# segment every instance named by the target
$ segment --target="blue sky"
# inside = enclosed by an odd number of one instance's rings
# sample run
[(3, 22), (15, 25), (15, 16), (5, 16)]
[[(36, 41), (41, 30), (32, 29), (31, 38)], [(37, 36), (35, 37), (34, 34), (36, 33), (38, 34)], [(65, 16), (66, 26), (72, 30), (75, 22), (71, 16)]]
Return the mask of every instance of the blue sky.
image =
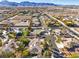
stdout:
[[(18, 2), (25, 1), (36, 2), (40, 3), (39, 2), (52, 3), (58, 4), (71, 5), (79, 5), (79, 0), (8, 0), (11, 1)], [(1, 1), (2, 0), (0, 0), (0, 1)]]

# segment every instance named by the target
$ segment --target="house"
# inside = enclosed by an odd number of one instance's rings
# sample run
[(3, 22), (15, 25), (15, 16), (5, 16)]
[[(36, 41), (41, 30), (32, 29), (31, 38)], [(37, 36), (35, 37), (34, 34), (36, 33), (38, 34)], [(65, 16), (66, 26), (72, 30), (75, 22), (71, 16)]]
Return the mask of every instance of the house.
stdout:
[(70, 45), (68, 45), (72, 40), (72, 38), (68, 38), (62, 37), (62, 41), (65, 47)]
[(38, 27), (41, 26), (41, 23), (39, 19), (35, 17), (32, 19), (32, 23), (34, 27)]
[(16, 26), (29, 26), (30, 24), (29, 20), (25, 20), (27, 21), (24, 21), (14, 24)]
[(54, 30), (56, 35), (60, 35), (61, 30), (60, 29), (56, 29)]

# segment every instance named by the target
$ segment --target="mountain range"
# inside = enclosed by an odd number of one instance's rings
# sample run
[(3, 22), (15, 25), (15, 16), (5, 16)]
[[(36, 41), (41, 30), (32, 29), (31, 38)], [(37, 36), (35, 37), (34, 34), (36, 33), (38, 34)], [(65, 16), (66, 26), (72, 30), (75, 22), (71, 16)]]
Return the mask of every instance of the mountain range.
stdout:
[(15, 2), (5, 1), (1, 1), (0, 4), (0, 6), (59, 6), (57, 4), (51, 3), (38, 3), (26, 1), (20, 2), (21, 3)]

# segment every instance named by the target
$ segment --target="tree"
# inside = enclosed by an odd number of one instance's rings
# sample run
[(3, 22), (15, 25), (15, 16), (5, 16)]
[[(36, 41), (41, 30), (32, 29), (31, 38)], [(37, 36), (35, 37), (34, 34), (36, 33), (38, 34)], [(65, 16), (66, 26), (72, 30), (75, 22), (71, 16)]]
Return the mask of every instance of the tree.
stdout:
[(62, 41), (60, 36), (57, 36), (57, 40), (56, 41), (57, 43), (61, 43), (61, 41)]
[(63, 21), (66, 25), (71, 26), (75, 25), (74, 24), (74, 21), (70, 20), (65, 20)]
[(28, 57), (30, 54), (29, 50), (25, 49), (22, 53), (22, 57)]
[(75, 53), (74, 53), (69, 57), (72, 58), (79, 58), (79, 54)]
[(60, 26), (62, 25), (60, 23), (56, 22), (55, 21), (55, 26), (61, 27)]
[(8, 34), (9, 38), (15, 38), (16, 37), (16, 33), (15, 32), (11, 32), (9, 33)]
[(51, 57), (51, 51), (47, 50), (45, 50), (43, 54), (44, 57), (49, 58)]
[(24, 48), (25, 45), (24, 44), (20, 44), (18, 48), (17, 47), (17, 51), (23, 51), (25, 47)]
[(0, 35), (2, 35), (2, 30), (0, 30)]
[(51, 57), (52, 48), (51, 39), (50, 41), (50, 36), (46, 37), (43, 43), (42, 42), (43, 48), (42, 53), (43, 57), (47, 57), (47, 58)]
[(23, 36), (19, 39), (21, 43), (22, 42), (26, 47), (29, 43), (31, 41)]
[(2, 40), (0, 40), (0, 48), (2, 45)]
[(29, 30), (24, 28), (22, 31), (23, 35), (24, 36), (30, 35), (28, 34), (30, 33)]
[(6, 58), (12, 58), (16, 57), (15, 54), (9, 51), (3, 51), (1, 57)]

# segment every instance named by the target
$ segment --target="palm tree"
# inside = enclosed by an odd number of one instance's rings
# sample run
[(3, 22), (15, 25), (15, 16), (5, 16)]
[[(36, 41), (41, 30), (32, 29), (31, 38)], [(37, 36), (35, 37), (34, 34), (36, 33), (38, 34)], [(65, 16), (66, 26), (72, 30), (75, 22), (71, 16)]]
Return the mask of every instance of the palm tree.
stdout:
[(51, 58), (51, 51), (47, 50), (45, 50), (43, 54), (44, 57), (47, 58)]
[(52, 46), (50, 38), (50, 36), (48, 36), (48, 38), (47, 36), (42, 44), (43, 45), (42, 56), (44, 57), (48, 57), (46, 58), (51, 57), (52, 51)]

